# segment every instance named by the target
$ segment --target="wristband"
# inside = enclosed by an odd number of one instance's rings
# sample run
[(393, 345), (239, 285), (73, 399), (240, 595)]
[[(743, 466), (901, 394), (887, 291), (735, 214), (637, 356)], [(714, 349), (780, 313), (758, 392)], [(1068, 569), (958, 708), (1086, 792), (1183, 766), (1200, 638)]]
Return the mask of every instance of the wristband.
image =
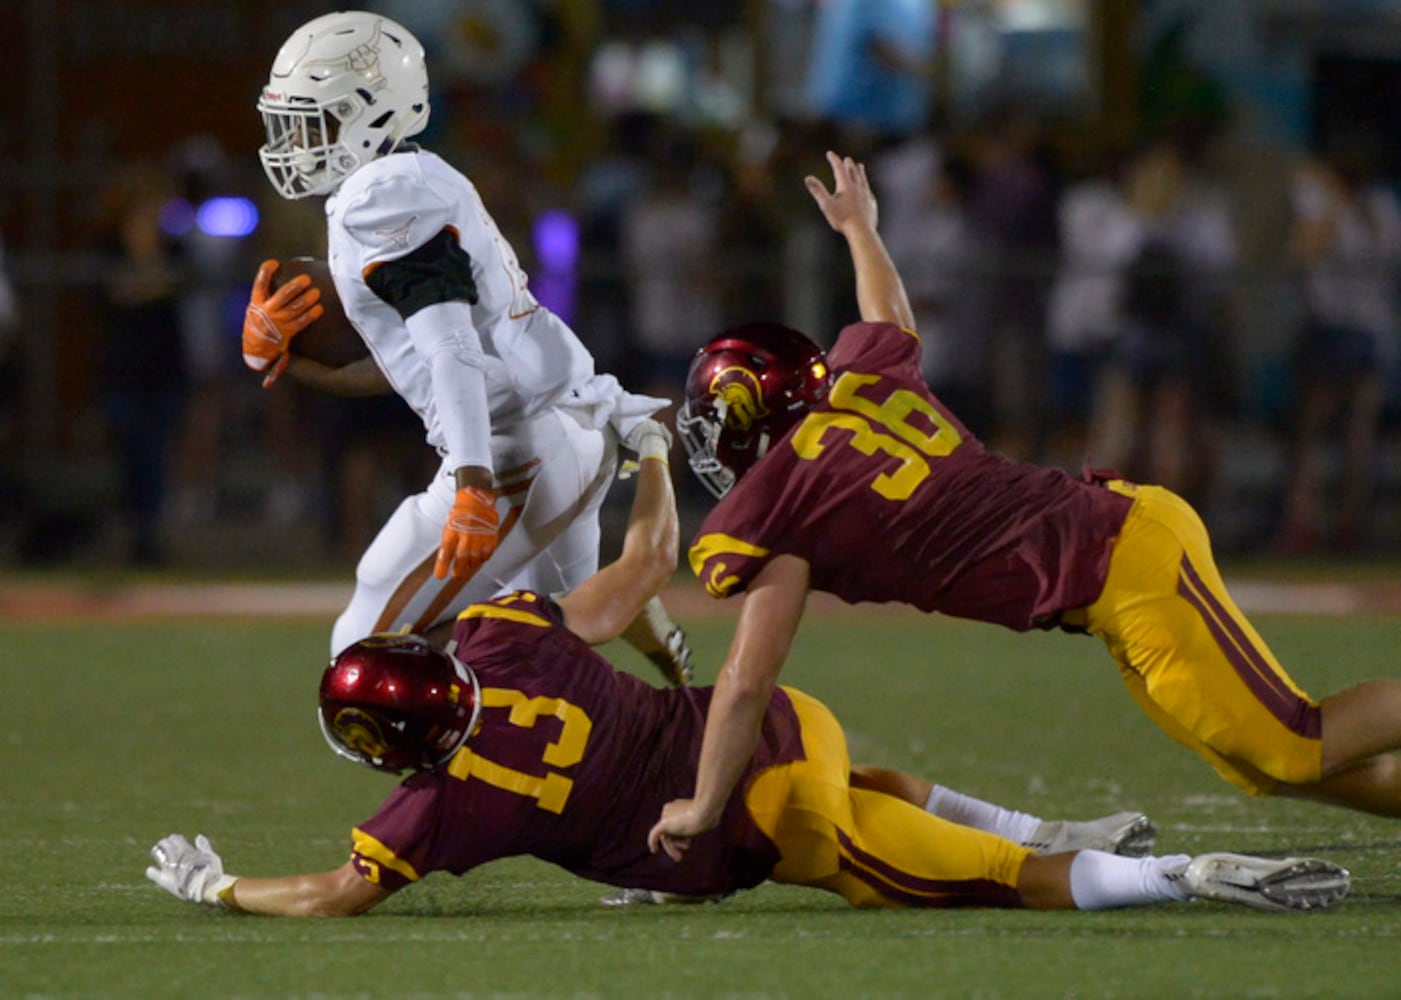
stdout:
[(669, 465), (669, 458), (671, 443), (667, 436), (661, 433), (652, 432), (644, 435), (637, 450), (637, 457), (639, 462), (649, 459), (659, 460)]
[(233, 887), (237, 881), (237, 877), (225, 874), (219, 877), (205, 887), (201, 895), (201, 901), (206, 904), (220, 906), (227, 909), (235, 910), (239, 909), (233, 897)]

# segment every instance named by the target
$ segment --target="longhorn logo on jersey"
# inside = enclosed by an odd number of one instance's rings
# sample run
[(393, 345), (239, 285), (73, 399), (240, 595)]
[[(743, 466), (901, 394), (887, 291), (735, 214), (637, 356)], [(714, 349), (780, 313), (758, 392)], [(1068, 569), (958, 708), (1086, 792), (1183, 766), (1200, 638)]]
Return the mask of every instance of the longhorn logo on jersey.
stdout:
[(769, 416), (770, 412), (762, 403), (763, 393), (759, 377), (750, 369), (740, 366), (732, 366), (722, 369), (712, 378), (709, 389), (715, 400), (716, 409), (721, 413), (726, 424), (731, 430), (747, 431), (757, 419)]
[(411, 243), (413, 228), (419, 217), (416, 213), (400, 226), (383, 228), (374, 230), (374, 235), (397, 249), (408, 249)]

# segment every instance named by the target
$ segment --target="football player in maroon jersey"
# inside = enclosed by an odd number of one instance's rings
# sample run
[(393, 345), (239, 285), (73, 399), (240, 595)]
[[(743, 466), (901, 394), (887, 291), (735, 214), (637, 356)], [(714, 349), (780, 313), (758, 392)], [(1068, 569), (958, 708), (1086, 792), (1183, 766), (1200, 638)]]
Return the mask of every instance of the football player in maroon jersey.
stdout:
[(844, 329), (828, 354), (799, 332), (774, 324), (753, 324), (726, 332), (704, 346), (693, 362), (677, 423), (696, 473), (721, 500), (703, 522), (689, 554), (690, 564), (713, 597), (744, 593), (736, 634), (715, 686), (693, 792), (666, 805), (648, 840), (678, 858), (692, 838), (714, 827), (746, 765), (810, 590), (826, 591), (848, 601), (891, 601), (1020, 630), (1059, 628), (1096, 634), (1107, 644), (1133, 697), (1170, 736), (1199, 753), (1227, 780), (1249, 794), (1295, 796), (1383, 815), (1401, 816), (1401, 767), (1392, 751), (1401, 746), (1401, 680), (1374, 680), (1316, 701), (1293, 682), (1225, 591), (1202, 519), (1168, 490), (1090, 472), (1081, 481), (1055, 469), (1014, 462), (990, 452), (929, 391), (919, 372), (920, 344), (906, 292), (877, 231), (877, 205), (862, 165), (829, 152), (835, 189), (810, 176), (804, 183), (832, 228), (845, 238), (853, 261), (861, 321)]
[(1348, 892), (1348, 872), (1321, 859), (1269, 860), (1229, 854), (1126, 857), (1091, 849), (1046, 854), (982, 829), (950, 822), (875, 787), (885, 780), (866, 772), (855, 788), (842, 729), (822, 704), (791, 687), (771, 690), (759, 740), (713, 831), (696, 837), (681, 863), (649, 849), (646, 833), (663, 804), (689, 790), (700, 748), (710, 688), (657, 688), (614, 669), (590, 647), (618, 636), (675, 569), (679, 529), (666, 459), (670, 439), (657, 424), (656, 443), (644, 449), (632, 514), (620, 557), (559, 600), (521, 591), (468, 607), (456, 623), (453, 648), (443, 650), (407, 633), (371, 636), (338, 654), (323, 676), (319, 712), (326, 739), (338, 753), (381, 770), (413, 771), (370, 819), (353, 831), (350, 861), (329, 872), (267, 878), (234, 877), (206, 839), (169, 835), (155, 845), (147, 877), (183, 900), (256, 913), (336, 916), (358, 914), (433, 871), (464, 872), (493, 859), (529, 854), (591, 879), (628, 889), (704, 898), (723, 895), (769, 879), (837, 891), (856, 906), (1013, 906), (1092, 909), (1194, 898), (1216, 899), (1272, 910), (1305, 910), (1331, 905)]

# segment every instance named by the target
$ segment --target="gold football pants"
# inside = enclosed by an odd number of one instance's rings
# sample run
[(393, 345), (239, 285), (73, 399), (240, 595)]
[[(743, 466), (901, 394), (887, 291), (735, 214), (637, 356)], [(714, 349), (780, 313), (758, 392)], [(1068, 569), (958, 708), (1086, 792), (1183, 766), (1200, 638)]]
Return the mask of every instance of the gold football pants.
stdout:
[(1064, 616), (1066, 623), (1083, 625), (1107, 644), (1133, 697), (1162, 730), (1206, 759), (1223, 778), (1250, 794), (1268, 794), (1278, 782), (1309, 783), (1321, 778), (1321, 715), (1316, 702), (1294, 683), (1227, 593), (1216, 566), (1205, 526), (1189, 504), (1164, 488), (1115, 482), (1109, 486), (1136, 499), (1114, 548), (1104, 590), (1092, 606)]
[(782, 858), (771, 876), (777, 882), (817, 887), (836, 892), (858, 907), (1020, 906), (1016, 883), (1028, 850), (1001, 837), (946, 821), (891, 795), (850, 787), (850, 764), (844, 732), (828, 708), (794, 688), (785, 688), (799, 717), (806, 759), (769, 768), (751, 784), (745, 799), (752, 818), (779, 849)]

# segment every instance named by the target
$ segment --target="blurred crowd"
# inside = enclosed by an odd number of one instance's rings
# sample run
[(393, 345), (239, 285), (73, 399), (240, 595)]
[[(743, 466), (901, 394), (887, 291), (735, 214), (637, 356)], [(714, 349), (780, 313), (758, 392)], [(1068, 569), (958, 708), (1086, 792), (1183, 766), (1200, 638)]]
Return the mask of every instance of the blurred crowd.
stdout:
[[(71, 485), (88, 481), (87, 497), (55, 504), (44, 485), (25, 480), (16, 463), (0, 462), (0, 490), (8, 502), (0, 536), (0, 560), (39, 565), (74, 560), (148, 567), (233, 563), (264, 557), (270, 546), (246, 547), (248, 537), (270, 539), (291, 556), (351, 558), (365, 547), (385, 514), (384, 506), (432, 469), (417, 420), (397, 397), (352, 402), (306, 392), (289, 380), (265, 393), (240, 359), (240, 334), (252, 276), (264, 257), (325, 256), (320, 206), (264, 197), (210, 135), (197, 134), (179, 143), (161, 160), (129, 163), (110, 177), (91, 208), (90, 270), (98, 277), (85, 287), (86, 315), (91, 317), (91, 420), (80, 421), (100, 458), (96, 476), (74, 476)], [(8, 331), (17, 331), (19, 307), (11, 284), (0, 279), (0, 360)], [(0, 419), (6, 457), (18, 456), (18, 409), (11, 404)], [(22, 365), (6, 362), (4, 400), (19, 402)], [(287, 550), (282, 541), (300, 536), (305, 543)]]
[[(600, 160), (577, 207), (588, 222), (582, 260), (595, 279), (581, 285), (578, 323), (600, 352), (642, 389), (675, 396), (694, 347), (711, 331), (756, 317), (784, 319), (826, 343), (857, 314), (839, 257), (804, 200), (802, 173), (820, 173), (820, 150), (838, 148), (866, 159), (881, 201), (882, 231), (909, 290), (923, 341), (924, 375), (934, 391), (992, 446), (1012, 457), (1059, 464), (1075, 472), (1087, 464), (1170, 486), (1208, 512), (1235, 502), (1233, 481), (1250, 461), (1233, 430), (1259, 426), (1280, 456), (1250, 521), (1231, 543), (1289, 553), (1354, 552), (1379, 538), (1376, 517), (1383, 431), (1395, 415), (1401, 213), (1392, 179), (1377, 173), (1376, 149), (1354, 137), (1287, 164), (1279, 278), (1294, 301), (1263, 385), (1251, 385), (1237, 332), (1259, 263), (1245, 260), (1243, 206), (1222, 166), (1218, 130), (1198, 121), (1066, 162), (1041, 122), (1010, 109), (969, 128), (891, 136), (804, 122), (743, 138), (720, 156), (657, 121), (623, 123), (611, 153)], [(626, 191), (626, 200), (595, 195)]]
[[(928, 383), (989, 445), (1015, 458), (1109, 469), (1174, 488), (1199, 506), (1225, 546), (1299, 554), (1394, 549), (1401, 537), (1378, 513), (1390, 488), (1385, 443), (1398, 411), (1398, 262), (1401, 258), (1401, 205), (1372, 136), (1346, 136), (1279, 163), (1269, 179), (1234, 170), (1221, 117), (1164, 117), (1138, 137), (1089, 141), (1012, 100), (954, 126), (930, 108), (931, 69), (919, 44), (857, 46), (819, 23), (811, 57), (810, 113), (723, 126), (638, 107), (609, 110), (575, 170), (548, 162), (512, 106), (454, 116), (450, 94), (428, 143), (467, 173), (518, 250), (541, 300), (572, 323), (599, 360), (634, 390), (678, 399), (691, 353), (719, 329), (752, 319), (780, 319), (828, 344), (857, 313), (843, 250), (812, 207), (802, 183), (829, 147), (865, 160), (881, 205), (881, 228), (915, 305)], [(306, 539), (311, 558), (354, 558), (399, 496), (418, 487), (432, 465), (413, 417), (396, 398), (370, 402), (324, 399), (284, 379), (268, 392), (242, 366), (237, 345), (249, 284), (261, 258), (325, 254), (321, 204), (280, 201), (256, 173), (256, 158), (195, 134), (156, 162), (132, 164), (111, 177), (89, 220), (100, 277), (89, 288), (100, 348), (93, 361), (105, 476), (88, 510), (55, 518), (8, 461), (0, 461), (0, 562), (59, 562), (98, 539), (118, 563), (193, 563), (234, 525)], [(24, 307), (0, 272), (0, 456), (14, 456), (19, 378), (13, 343)], [(1278, 299), (1277, 349), (1264, 366), (1240, 341), (1243, 309), (1262, 297)], [(703, 505), (678, 455), (673, 466), (687, 507)], [(1279, 196), (1262, 211), (1262, 190)]]

